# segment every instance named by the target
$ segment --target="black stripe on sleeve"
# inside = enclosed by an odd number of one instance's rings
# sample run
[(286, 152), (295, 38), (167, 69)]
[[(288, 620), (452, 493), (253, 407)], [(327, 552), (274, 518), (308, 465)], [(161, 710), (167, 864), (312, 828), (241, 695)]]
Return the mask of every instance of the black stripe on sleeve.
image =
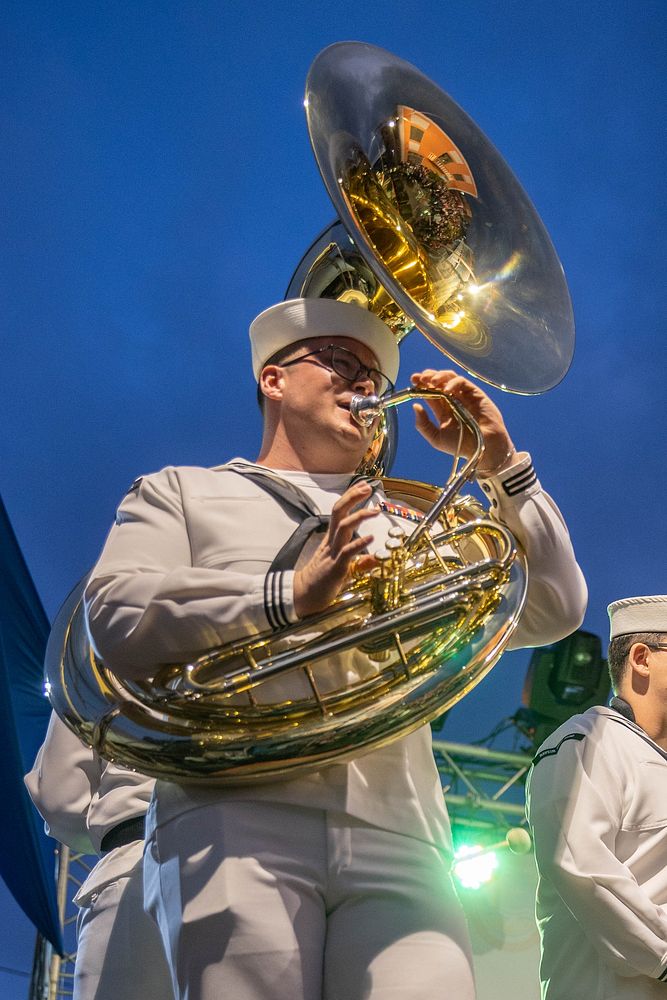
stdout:
[(532, 763), (534, 767), (543, 758), (557, 754), (561, 746), (568, 740), (582, 741), (585, 737), (585, 733), (570, 733), (563, 737), (563, 739), (554, 747), (547, 748), (541, 751), (533, 758)]
[(264, 603), (265, 613), (271, 627), (275, 629), (279, 627), (279, 623), (274, 610), (274, 604), (271, 593), (273, 582), (274, 573), (267, 573), (264, 584)]
[(271, 592), (272, 612), (279, 628), (283, 623), (280, 618), (277, 595), (278, 572), (274, 572), (271, 576)]
[(267, 575), (265, 587), (265, 598), (267, 605), (267, 616), (274, 628), (278, 628), (286, 626), (290, 624), (283, 598), (283, 571), (270, 571)]
[(659, 981), (663, 982), (667, 982), (667, 968), (665, 968), (661, 974), (661, 975), (657, 977)]
[(273, 594), (274, 612), (278, 621), (280, 626), (284, 626), (288, 624), (282, 599), (282, 571), (278, 571), (273, 573)]
[(280, 571), (277, 575), (279, 576), (278, 587), (278, 596), (280, 612), (284, 624), (287, 625), (290, 623), (284, 601), (284, 596), (283, 592), (284, 584), (284, 572)]
[(502, 482), (503, 489), (508, 496), (513, 496), (525, 491), (537, 481), (537, 477), (532, 462), (527, 468), (509, 477)]

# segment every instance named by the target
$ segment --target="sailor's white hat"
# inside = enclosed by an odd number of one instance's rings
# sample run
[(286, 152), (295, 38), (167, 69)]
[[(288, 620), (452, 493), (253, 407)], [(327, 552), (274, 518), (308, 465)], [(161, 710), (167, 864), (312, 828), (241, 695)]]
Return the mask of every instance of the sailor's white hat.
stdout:
[(399, 363), (398, 343), (388, 326), (373, 313), (357, 304), (322, 298), (299, 298), (283, 301), (266, 309), (252, 321), (249, 330), (251, 344), (253, 372), (257, 381), (266, 362), (275, 354), (291, 344), (302, 340), (319, 337), (347, 337), (361, 342), (373, 352), (379, 368), (394, 384), (398, 373)]
[(615, 601), (608, 606), (608, 611), (610, 622), (610, 640), (620, 635), (635, 633), (667, 633), (667, 595), (654, 595), (628, 598)]

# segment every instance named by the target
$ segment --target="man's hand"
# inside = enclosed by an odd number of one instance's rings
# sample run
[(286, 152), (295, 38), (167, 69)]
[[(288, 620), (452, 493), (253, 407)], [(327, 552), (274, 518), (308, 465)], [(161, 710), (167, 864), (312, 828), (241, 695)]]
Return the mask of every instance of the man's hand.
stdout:
[[(479, 475), (500, 471), (514, 454), (515, 449), (499, 409), (482, 389), (467, 379), (450, 370), (438, 371), (428, 369), (411, 376), (412, 385), (418, 389), (436, 389), (449, 393), (461, 403), (479, 425), (485, 443), (485, 451), (477, 471)], [(446, 402), (435, 399), (428, 401), (435, 418), (435, 423), (420, 403), (415, 403), (414, 407), (417, 429), (430, 444), (438, 450), (452, 454), (456, 452), (459, 436), (459, 425)], [(474, 443), (469, 433), (464, 433), (461, 449), (462, 454), (467, 458), (472, 454)]]
[(295, 573), (293, 589), (295, 613), (301, 618), (323, 610), (334, 600), (349, 575), (351, 561), (358, 556), (358, 568), (363, 571), (377, 564), (373, 556), (361, 553), (373, 539), (372, 534), (357, 538), (352, 537), (364, 520), (377, 515), (378, 511), (374, 509), (354, 510), (369, 498), (373, 488), (366, 482), (358, 482), (349, 488), (334, 505), (329, 526), (320, 544), (310, 560)]

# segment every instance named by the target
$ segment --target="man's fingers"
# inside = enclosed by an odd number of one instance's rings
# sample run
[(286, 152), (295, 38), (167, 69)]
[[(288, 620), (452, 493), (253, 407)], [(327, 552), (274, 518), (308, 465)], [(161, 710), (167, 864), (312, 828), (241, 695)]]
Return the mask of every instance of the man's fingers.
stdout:
[(458, 373), (453, 370), (445, 370), (425, 369), (420, 372), (414, 373), (411, 377), (412, 383), (421, 382), (436, 378), (439, 380), (446, 379), (450, 377), (458, 377)]
[(340, 520), (350, 511), (356, 506), (364, 502), (372, 494), (372, 488), (369, 482), (364, 481), (360, 481), (347, 489), (333, 506), (331, 516), (331, 524), (335, 527)]
[(364, 509), (352, 511), (339, 522), (339, 529), (352, 527), (354, 529), (365, 520), (377, 516), (379, 512), (377, 508), (364, 508)]
[(415, 388), (430, 389), (436, 389), (442, 391), (450, 391), (450, 387), (461, 377), (455, 372), (450, 370), (442, 371), (437, 371), (429, 369), (411, 376), (411, 383)]
[[(361, 554), (366, 547), (373, 541), (373, 535), (368, 535), (353, 539), (341, 548), (337, 561), (342, 566), (348, 567), (350, 562), (356, 555)], [(370, 559), (375, 559), (369, 553), (362, 553)]]
[(437, 371), (428, 369), (411, 377), (411, 381), (415, 388), (431, 388), (450, 393), (453, 395), (480, 398), (485, 394), (476, 385), (464, 377), (451, 370)]
[[(412, 377), (413, 385), (416, 389), (430, 389), (439, 391), (460, 399), (470, 397), (470, 392), (476, 389), (465, 379), (453, 372), (427, 372)], [(451, 407), (447, 401), (437, 398), (427, 400), (429, 407), (433, 410), (436, 420), (442, 424), (449, 421), (452, 417)]]
[(334, 505), (334, 509), (336, 509), (352, 505), (356, 502), (359, 502), (359, 497), (371, 495), (372, 489), (371, 484), (366, 480), (360, 480), (347, 488)]
[(458, 423), (452, 415), (448, 406), (442, 415), (435, 412), (433, 420), (424, 406), (416, 403), (413, 407), (415, 414), (415, 420), (417, 429), (430, 443), (434, 443), (440, 436), (444, 432), (449, 433), (452, 429), (456, 431), (458, 427)]
[[(330, 532), (329, 539), (334, 558), (338, 558), (356, 530), (364, 521), (376, 516), (379, 512), (374, 509), (369, 510), (365, 509), (360, 511), (354, 511), (337, 524), (333, 530), (331, 524), (329, 531)], [(367, 536), (371, 541), (374, 536)]]
[(329, 531), (330, 537), (333, 538), (339, 535), (352, 534), (362, 522), (378, 515), (378, 510), (373, 508), (369, 509), (365, 509), (353, 511), (342, 518), (334, 525), (330, 524)]
[(415, 415), (415, 424), (418, 431), (431, 443), (437, 436), (439, 432), (439, 428), (430, 418), (425, 408), (420, 404), (413, 404), (413, 408)]
[(366, 535), (352, 539), (344, 546), (342, 550), (346, 555), (350, 553), (355, 554), (360, 550), (363, 549), (374, 540), (374, 535)]
[(356, 556), (356, 561), (350, 560), (350, 569), (354, 569), (355, 574), (358, 573), (366, 573), (375, 568), (378, 564), (378, 559), (373, 555), (366, 553), (361, 553)]

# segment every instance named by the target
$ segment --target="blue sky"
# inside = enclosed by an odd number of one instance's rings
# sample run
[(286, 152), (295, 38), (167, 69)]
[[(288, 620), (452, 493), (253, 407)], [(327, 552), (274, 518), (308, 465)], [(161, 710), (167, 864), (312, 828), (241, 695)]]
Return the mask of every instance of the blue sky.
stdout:
[[(604, 636), (608, 601), (631, 594), (667, 591), (665, 564), (665, 284), (661, 266), (665, 248), (662, 38), (666, 21), (663, 3), (480, 2), (347, 5), (279, 2), (270, 6), (224, 3), (9, 3), (3, 19), (1, 110), (6, 153), (2, 165), (0, 300), (0, 491), (49, 616), (97, 555), (119, 499), (137, 475), (170, 464), (216, 464), (237, 453), (255, 457), (259, 428), (245, 331), (253, 315), (281, 297), (305, 248), (333, 215), (309, 148), (302, 104), (305, 77), (316, 52), (336, 40), (357, 39), (385, 47), (417, 66), (467, 110), (505, 156), (537, 207), (563, 262), (573, 300), (578, 339), (573, 368), (561, 386), (542, 398), (495, 395), (518, 446), (531, 450), (539, 476), (566, 516), (592, 594), (585, 627)], [(450, 716), (450, 738), (477, 739), (518, 705), (527, 656), (514, 653)], [(413, 437), (407, 416), (395, 472), (437, 482), (446, 471), (428, 447)], [(8, 899), (0, 907), (16, 933), (0, 947), (0, 966), (29, 969), (32, 929)], [(433, 349), (410, 336), (401, 372), (437, 364)], [(28, 980), (0, 971), (0, 996), (25, 997)]]

